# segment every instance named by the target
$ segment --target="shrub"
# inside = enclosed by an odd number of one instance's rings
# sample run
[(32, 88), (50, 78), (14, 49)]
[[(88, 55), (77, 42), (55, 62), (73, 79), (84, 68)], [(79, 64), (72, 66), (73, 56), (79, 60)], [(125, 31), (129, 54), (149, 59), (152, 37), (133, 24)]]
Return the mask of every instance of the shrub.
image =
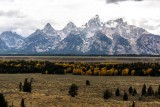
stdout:
[(142, 90), (141, 94), (142, 92), (142, 96), (145, 96), (147, 92), (146, 91), (146, 85), (144, 83)]
[(7, 100), (6, 102), (4, 96), (1, 92), (0, 95), (0, 107), (8, 107)]
[(131, 88), (130, 86), (128, 90), (130, 95), (131, 93), (132, 95), (133, 90), (132, 86)]
[(154, 95), (154, 91), (152, 87), (150, 86), (147, 91), (147, 95), (150, 96)]
[(90, 85), (90, 81), (88, 80), (86, 80), (86, 84), (87, 86)]
[(68, 92), (70, 96), (75, 97), (77, 94), (78, 96), (78, 86), (76, 84), (72, 84), (69, 88), (69, 91)]
[(124, 92), (123, 100), (126, 101), (128, 101), (128, 96), (126, 92)]
[(116, 96), (120, 96), (120, 92), (119, 88), (117, 88), (115, 94)]
[(112, 94), (107, 88), (104, 92), (103, 97), (105, 99), (109, 99), (112, 95)]

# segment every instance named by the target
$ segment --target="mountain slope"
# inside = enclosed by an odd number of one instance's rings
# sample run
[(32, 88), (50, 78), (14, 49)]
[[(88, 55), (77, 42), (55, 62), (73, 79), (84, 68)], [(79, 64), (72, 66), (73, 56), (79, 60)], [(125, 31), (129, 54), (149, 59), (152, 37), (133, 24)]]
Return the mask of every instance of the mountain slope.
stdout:
[(85, 53), (86, 52), (88, 54), (110, 54), (110, 49), (112, 44), (112, 40), (110, 39), (104, 34), (100, 31), (97, 31), (94, 36), (89, 38), (86, 40), (84, 45), (83, 46), (83, 52)]
[(137, 46), (139, 50), (140, 53), (143, 54), (156, 55), (160, 55), (160, 36), (158, 35), (148, 34), (144, 34), (146, 35), (142, 35), (137, 41)]
[(127, 22), (124, 22), (122, 18), (121, 18), (114, 20), (110, 20), (106, 22), (101, 22), (101, 21), (98, 15), (97, 15), (92, 18), (84, 25), (81, 27), (77, 27), (73, 22), (69, 22), (62, 30), (55, 30), (48, 22), (46, 25), (42, 30), (38, 29), (28, 37), (24, 38), (21, 36), (11, 32), (3, 32), (0, 36), (0, 47), (1, 53), (7, 52), (16, 54), (16, 53), (20, 54), (23, 53), (27, 54), (28, 53), (32, 54), (34, 53), (39, 54), (37, 53), (60, 54), (79, 54), (77, 55), (83, 54), (81, 55), (91, 54), (104, 55), (104, 54), (108, 55), (131, 54), (135, 54), (140, 55), (138, 54), (153, 55), (160, 55), (160, 36), (152, 34), (146, 31), (145, 29), (137, 27), (136, 26), (127, 24)]
[(4, 53), (1, 51), (7, 51), (8, 49), (8, 48), (4, 41), (0, 39), (0, 45), (1, 53)]
[(17, 34), (10, 31), (5, 31), (7, 32), (3, 32), (0, 36), (0, 39), (5, 43), (8, 48), (13, 49), (17, 49), (21, 48), (21, 47), (24, 42), (24, 38), (21, 36)]
[(81, 45), (83, 44), (83, 40), (81, 38), (79, 34), (74, 34), (70, 33), (69, 35), (68, 33), (68, 36), (62, 40), (58, 45), (57, 43), (57, 47), (55, 49), (55, 53), (60, 54), (81, 54)]
[(132, 54), (132, 48), (128, 40), (124, 38), (119, 35), (117, 35), (113, 37), (113, 42), (114, 40), (113, 47), (113, 53), (114, 55), (123, 54)]
[(39, 30), (39, 29), (35, 31), (35, 32), (25, 39), (25, 44), (24, 42), (22, 50), (23, 52), (34, 53), (43, 52), (47, 52), (51, 50), (55, 47), (55, 43), (56, 44), (60, 41), (60, 37), (57, 33), (52, 27), (50, 24), (48, 24), (43, 28), (45, 29)]

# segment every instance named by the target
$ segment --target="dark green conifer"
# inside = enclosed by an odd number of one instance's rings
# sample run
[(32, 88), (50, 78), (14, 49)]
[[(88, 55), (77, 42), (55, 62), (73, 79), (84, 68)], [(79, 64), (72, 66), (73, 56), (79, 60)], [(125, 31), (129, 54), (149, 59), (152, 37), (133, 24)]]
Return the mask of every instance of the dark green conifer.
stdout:
[(146, 89), (146, 85), (144, 83), (142, 90), (141, 94), (142, 92), (142, 96), (145, 96), (147, 94)]
[(1, 92), (0, 95), (0, 107), (8, 107), (7, 100), (6, 102), (4, 96)]
[(119, 88), (117, 88), (115, 94), (116, 96), (120, 96), (120, 92)]
[(69, 88), (69, 91), (68, 92), (70, 96), (75, 97), (77, 94), (78, 96), (78, 86), (76, 84), (72, 84)]
[(126, 101), (128, 101), (128, 96), (126, 92), (124, 92), (123, 100)]
[(150, 86), (147, 91), (147, 95), (150, 96), (154, 95), (154, 91), (152, 87)]
[(90, 81), (88, 80), (86, 80), (86, 84), (87, 86), (90, 85)]
[(105, 99), (109, 99), (112, 95), (112, 94), (107, 88), (104, 92), (103, 97)]
[(22, 97), (21, 103), (21, 107), (25, 107), (24, 100)]
[(130, 86), (128, 90), (130, 95), (131, 93), (132, 95), (133, 90), (132, 86), (131, 88)]

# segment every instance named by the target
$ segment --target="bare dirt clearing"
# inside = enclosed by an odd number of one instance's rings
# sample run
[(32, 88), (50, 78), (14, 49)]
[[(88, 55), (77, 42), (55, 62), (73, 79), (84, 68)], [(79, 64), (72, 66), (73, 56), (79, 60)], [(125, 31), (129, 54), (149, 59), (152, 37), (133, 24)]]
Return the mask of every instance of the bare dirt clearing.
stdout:
[[(140, 97), (142, 87), (144, 83), (147, 85), (147, 89), (150, 85), (153, 87), (154, 91), (156, 91), (160, 82), (160, 78), (158, 77), (153, 77), (125, 76), (86, 76), (64, 75), (52, 75), (32, 74), (0, 74), (0, 90), (4, 95), (6, 100), (7, 100), (10, 106), (13, 101), (14, 107), (20, 107), (20, 103), (22, 96), (25, 100), (26, 107), (131, 107), (133, 101), (136, 101), (136, 107), (160, 107), (160, 99), (154, 98), (156, 97), (151, 97), (142, 99), (142, 101), (139, 101), (139, 95)], [(20, 93), (18, 86), (19, 82), (23, 82), (25, 78), (34, 78), (32, 94), (21, 92)], [(122, 97), (123, 93), (124, 90), (128, 91), (128, 88), (131, 86), (137, 89), (138, 95), (134, 97), (133, 98), (130, 94), (129, 97), (129, 101), (123, 101)], [(79, 87), (78, 94), (79, 95), (74, 98), (72, 98), (68, 95), (68, 91), (69, 87), (72, 83), (76, 83)], [(108, 100), (104, 100), (103, 97), (103, 93), (106, 88), (110, 90), (112, 90), (113, 96)], [(116, 98), (114, 94), (117, 87), (119, 87), (121, 92), (121, 96)], [(89, 80), (91, 85), (86, 87), (86, 83), (85, 85), (86, 80)]]

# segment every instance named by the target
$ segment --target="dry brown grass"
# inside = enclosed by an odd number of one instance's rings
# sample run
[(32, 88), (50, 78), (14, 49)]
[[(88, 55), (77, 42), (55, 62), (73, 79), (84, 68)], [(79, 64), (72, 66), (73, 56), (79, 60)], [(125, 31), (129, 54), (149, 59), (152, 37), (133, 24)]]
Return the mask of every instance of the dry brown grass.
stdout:
[[(142, 101), (139, 101), (139, 95), (135, 97), (129, 96), (129, 101), (125, 101), (125, 103), (122, 99), (122, 96), (118, 97), (115, 97), (114, 93), (116, 88), (119, 87), (121, 91), (121, 94), (123, 94), (123, 91), (128, 89), (131, 86), (137, 89), (138, 93), (140, 94), (141, 93), (141, 89), (144, 83), (149, 87), (151, 85), (155, 91), (160, 83), (160, 78), (158, 77), (133, 77), (129, 76), (125, 77), (119, 76), (120, 77), (114, 76), (86, 76), (64, 75), (53, 75), (31, 74), (0, 74), (0, 90), (2, 94), (3, 92), (6, 99), (11, 106), (12, 101), (14, 105), (14, 107), (20, 107), (20, 103), (22, 96), (25, 100), (26, 107), (131, 107), (133, 101), (136, 101), (136, 107), (160, 107), (160, 99), (157, 99), (153, 97), (147, 98), (142, 99)], [(33, 86), (33, 90), (31, 94), (26, 93), (22, 92), (19, 92), (18, 86), (19, 82), (23, 82), (25, 78), (34, 78)], [(68, 95), (68, 91), (69, 87), (72, 83), (76, 83), (79, 87), (78, 96), (74, 98), (72, 98)], [(103, 93), (106, 88), (107, 88), (113, 92), (113, 97), (110, 99), (105, 101), (103, 98)], [(91, 85), (90, 86), (86, 86), (85, 82), (87, 81), (85, 80), (89, 80)]]

